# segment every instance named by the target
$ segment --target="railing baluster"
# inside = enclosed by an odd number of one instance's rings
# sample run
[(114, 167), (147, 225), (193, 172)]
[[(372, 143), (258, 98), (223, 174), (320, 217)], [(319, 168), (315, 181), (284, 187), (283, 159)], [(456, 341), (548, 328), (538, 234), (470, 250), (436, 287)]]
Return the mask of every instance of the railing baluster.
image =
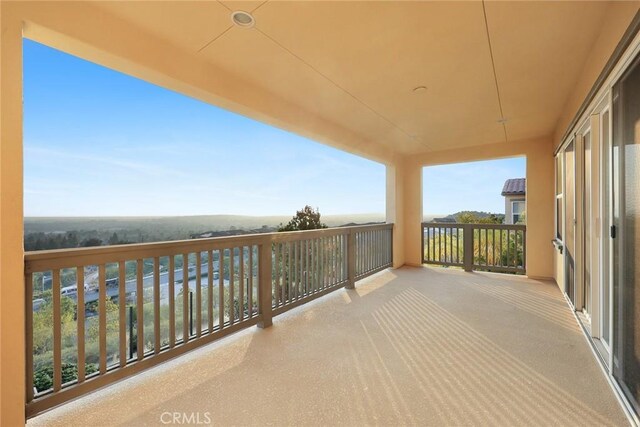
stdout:
[(224, 249), (219, 249), (219, 279), (218, 300), (218, 304), (219, 330), (223, 329), (225, 321), (224, 320), (225, 303), (224, 274)]
[(78, 383), (82, 383), (85, 379), (86, 374), (85, 363), (85, 299), (84, 276), (84, 266), (78, 266), (76, 269), (77, 297), (76, 314), (77, 340), (77, 359), (78, 379)]
[(208, 333), (213, 333), (214, 327), (213, 304), (213, 283), (214, 279), (213, 258), (213, 251), (209, 250), (207, 253), (207, 316), (208, 320), (207, 329)]
[(300, 262), (299, 266), (300, 278), (299, 282), (300, 294), (300, 299), (304, 298), (307, 294), (306, 285), (307, 274), (306, 263), (306, 246), (307, 240), (303, 239), (299, 241), (300, 250), (299, 255), (300, 253)]
[(369, 267), (367, 272), (371, 272), (375, 267), (374, 268), (374, 263), (372, 247), (373, 243), (373, 232), (368, 232), (368, 237), (367, 252), (369, 263)]
[(298, 240), (298, 264), (297, 262), (298, 269), (298, 284), (297, 282), (298, 290), (298, 299), (303, 298), (305, 293), (304, 288), (304, 240)]
[(339, 249), (338, 241), (338, 237), (334, 235), (332, 241), (333, 239), (333, 251), (334, 249), (333, 258), (333, 273), (334, 281), (332, 285), (335, 286), (338, 282), (339, 284), (338, 267), (339, 258), (338, 253)]
[(504, 256), (506, 255), (504, 251), (504, 230), (500, 230), (500, 246), (499, 250), (500, 254), (499, 259), (500, 257), (499, 266), (502, 267), (504, 266)]
[(510, 246), (511, 248), (510, 241), (510, 230), (506, 230), (507, 232), (507, 237), (506, 242), (507, 246), (506, 257), (506, 265), (507, 267), (510, 266)]
[[(127, 360), (126, 313), (126, 269), (125, 260), (118, 262), (118, 301), (119, 323), (119, 362), (120, 368), (126, 367)], [(83, 272), (78, 274), (78, 283), (84, 283), (84, 268), (79, 267), (78, 270)], [(78, 343), (80, 340), (80, 333), (78, 333)], [(80, 315), (78, 315), (78, 321), (80, 321)], [(79, 366), (79, 378), (80, 376), (80, 364)], [(84, 323), (82, 328), (84, 333)], [(81, 273), (83, 278), (80, 280)], [(83, 364), (83, 372), (84, 370), (84, 362)], [(80, 297), (78, 301), (80, 304)]]
[(292, 287), (293, 273), (294, 269), (293, 268), (293, 259), (292, 257), (294, 250), (291, 242), (286, 242), (287, 248), (286, 253), (287, 251), (287, 265), (285, 266), (287, 274), (286, 295), (287, 304), (293, 300), (293, 291)]
[(107, 356), (106, 341), (107, 343), (106, 300), (106, 277), (105, 264), (100, 264), (98, 277), (99, 293), (98, 309), (99, 311), (99, 346), (100, 350), (99, 367), (100, 374), (106, 373)]
[(325, 259), (325, 248), (326, 246), (324, 237), (320, 237), (320, 289), (324, 289), (325, 287), (325, 265), (324, 267)]
[(229, 251), (229, 324), (232, 325), (236, 322), (236, 318), (238, 315), (236, 308), (236, 248), (230, 248)]
[(299, 248), (298, 250), (299, 241), (294, 241), (292, 244), (293, 259), (292, 262), (293, 273), (292, 282), (292, 301), (293, 299), (297, 300), (299, 296), (299, 284), (298, 286), (299, 278), (299, 272), (298, 267), (299, 263), (298, 258)]
[(182, 294), (183, 316), (183, 344), (185, 344), (190, 340), (189, 315), (190, 311), (189, 296), (190, 289), (189, 288), (189, 263), (188, 252), (181, 255), (183, 259), (182, 276)]
[(494, 266), (496, 265), (495, 260), (495, 233), (496, 229), (494, 227), (492, 230), (492, 256), (491, 265)]
[(486, 228), (484, 229), (485, 233), (485, 247), (484, 245), (485, 253), (485, 265), (487, 266), (489, 265), (488, 252), (488, 228)]
[(302, 244), (303, 244), (303, 254), (304, 258), (303, 260), (304, 272), (303, 276), (304, 284), (303, 282), (304, 295), (305, 297), (309, 295), (309, 243), (310, 243), (308, 239), (305, 239)]
[(160, 330), (160, 326), (161, 322), (160, 317), (160, 280), (159, 257), (154, 257), (153, 262), (153, 274), (154, 278), (153, 287), (154, 320), (154, 353), (157, 354), (160, 352), (161, 345)]
[(305, 267), (305, 260), (306, 256), (305, 249), (306, 240), (299, 240), (299, 247), (300, 248), (299, 255), (300, 255), (299, 262), (299, 268), (300, 275), (299, 284), (300, 294), (300, 298), (304, 298), (306, 292), (305, 287), (306, 276)]
[(280, 245), (276, 243), (274, 246), (275, 258), (275, 263), (274, 261), (275, 269), (275, 299), (274, 303), (275, 307), (280, 307), (283, 303), (281, 296), (281, 264), (282, 262), (280, 250)]
[(448, 227), (449, 241), (450, 245), (449, 246), (449, 262), (451, 263), (455, 262), (453, 260), (453, 227)]
[(280, 286), (281, 284), (280, 293), (280, 304), (283, 305), (286, 303), (287, 281), (287, 270), (288, 260), (285, 253), (285, 243), (276, 243), (276, 250), (278, 250), (280, 255), (280, 270), (278, 275), (280, 278)]
[(176, 340), (175, 319), (176, 314), (175, 311), (175, 255), (169, 256), (168, 273), (168, 286), (169, 314), (169, 342), (170, 348), (174, 348)]
[(317, 243), (317, 239), (310, 239), (310, 272), (311, 270), (310, 279), (310, 292), (311, 294), (315, 293), (316, 289), (317, 280), (316, 275), (317, 277), (317, 247), (316, 249)]
[(196, 325), (197, 325), (195, 330), (197, 339), (201, 336), (202, 326), (202, 273), (201, 252), (196, 252), (196, 304), (195, 302), (196, 310)]
[(433, 236), (431, 240), (432, 240), (432, 261), (436, 262), (437, 261), (436, 256), (436, 229), (435, 225), (432, 229)]
[[(254, 246), (252, 243), (249, 248), (250, 248), (249, 253), (249, 260), (248, 262), (249, 266), (248, 289), (248, 298), (249, 314), (249, 318), (253, 318), (253, 287), (254, 267), (253, 260)], [(276, 243), (276, 249), (278, 246)]]
[(143, 271), (143, 259), (138, 259), (136, 269), (136, 302), (137, 314), (136, 322), (137, 344), (137, 360), (139, 361), (143, 359), (144, 355), (144, 294), (143, 279), (144, 275)]
[(53, 311), (53, 388), (54, 392), (61, 389), (61, 318), (61, 293), (60, 270), (55, 268), (52, 272)]
[(514, 230), (514, 267), (516, 267), (517, 268), (519, 264), (518, 259), (518, 234), (517, 230)]
[[(239, 253), (240, 259), (240, 276), (238, 280), (238, 296), (240, 299), (240, 321), (242, 322), (244, 319), (244, 287), (246, 283), (244, 280), (244, 246), (240, 246), (240, 255)], [(268, 249), (271, 250), (271, 248)]]

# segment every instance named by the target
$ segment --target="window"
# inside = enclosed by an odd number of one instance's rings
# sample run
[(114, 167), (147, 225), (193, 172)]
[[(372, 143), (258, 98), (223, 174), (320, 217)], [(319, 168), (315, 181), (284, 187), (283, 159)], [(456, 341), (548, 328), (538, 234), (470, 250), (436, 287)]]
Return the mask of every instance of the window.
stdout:
[(519, 223), (520, 219), (524, 220), (523, 214), (525, 213), (526, 208), (525, 201), (519, 200), (521, 201), (512, 201), (512, 223), (515, 224)]
[(555, 166), (556, 174), (555, 178), (556, 190), (556, 199), (555, 214), (556, 239), (562, 242), (563, 236), (563, 232), (562, 225), (563, 227), (562, 214), (563, 193), (562, 188), (562, 157), (560, 154), (556, 156), (556, 168)]

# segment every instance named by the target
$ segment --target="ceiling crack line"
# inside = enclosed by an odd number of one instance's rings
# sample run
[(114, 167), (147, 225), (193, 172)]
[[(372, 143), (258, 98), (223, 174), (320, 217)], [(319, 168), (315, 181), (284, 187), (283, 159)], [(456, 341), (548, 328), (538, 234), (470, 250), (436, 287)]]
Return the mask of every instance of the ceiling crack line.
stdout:
[(482, 7), (484, 19), (485, 27), (489, 50), (496, 91), (500, 113), (500, 120), (502, 123), (503, 130), (504, 132), (505, 142), (508, 142), (508, 138), (507, 133), (505, 119), (500, 92), (499, 87), (496, 69), (493, 51), (490, 35), (487, 16), (485, 4), (485, 0), (482, 0)]
[(234, 11), (222, 2), (223, 1), (217, 0), (218, 3), (227, 9), (231, 12), (232, 12)]
[(268, 2), (270, 0), (266, 0), (264, 1), (259, 5), (252, 10), (251, 9), (251, 13), (254, 13), (256, 11)]
[(208, 42), (196, 52), (200, 52), (216, 41), (229, 31), (232, 27), (233, 29), (233, 25), (231, 25), (228, 27), (221, 33)]
[(311, 64), (286, 47), (256, 26), (253, 28), (262, 34), (278, 46), (290, 54), (333, 85), (370, 111), (412, 140), (417, 142), (426, 148), (431, 150), (430, 146), (414, 136), (380, 113), (366, 103), (338, 84)]

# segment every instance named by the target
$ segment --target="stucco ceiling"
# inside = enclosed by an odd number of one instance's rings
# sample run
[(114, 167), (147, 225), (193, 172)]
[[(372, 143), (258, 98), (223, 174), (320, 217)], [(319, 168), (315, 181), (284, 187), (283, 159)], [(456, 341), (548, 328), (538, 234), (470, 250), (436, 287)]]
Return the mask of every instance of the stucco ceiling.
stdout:
[[(260, 87), (273, 96), (355, 133), (364, 140), (383, 145), (403, 154), (500, 142), (550, 135), (595, 40), (608, 6), (605, 2), (375, 2), (267, 1), (225, 2), (100, 2), (99, 7), (147, 32), (236, 76), (254, 87)], [(257, 22), (252, 29), (232, 26), (230, 14), (234, 9), (252, 12)], [(427, 90), (413, 93), (416, 86), (426, 86)]]

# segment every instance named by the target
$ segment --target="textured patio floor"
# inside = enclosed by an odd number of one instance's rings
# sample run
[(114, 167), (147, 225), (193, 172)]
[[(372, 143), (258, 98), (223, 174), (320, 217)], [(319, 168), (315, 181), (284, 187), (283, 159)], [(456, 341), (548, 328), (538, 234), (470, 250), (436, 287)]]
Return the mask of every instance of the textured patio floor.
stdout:
[(357, 290), (340, 290), (274, 319), (274, 326), (265, 330), (251, 328), (30, 420), (29, 425), (89, 426), (116, 425), (163, 425), (177, 413), (180, 420), (221, 425), (502, 425), (628, 425), (573, 316), (555, 284), (511, 276), (424, 267), (386, 271), (357, 283)]

